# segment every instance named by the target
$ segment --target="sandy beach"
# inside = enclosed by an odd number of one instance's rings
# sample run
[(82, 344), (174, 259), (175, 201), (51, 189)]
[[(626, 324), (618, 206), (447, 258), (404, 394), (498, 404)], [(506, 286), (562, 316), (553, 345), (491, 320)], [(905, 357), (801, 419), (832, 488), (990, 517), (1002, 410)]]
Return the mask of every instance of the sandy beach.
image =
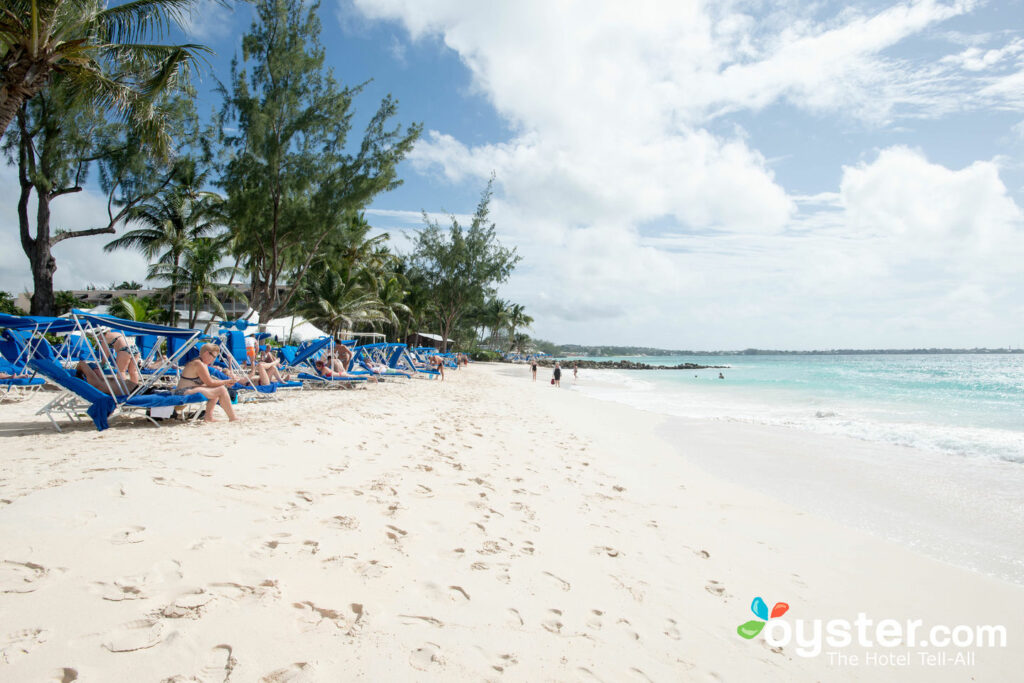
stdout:
[[(35, 412), (45, 398), (0, 407), (0, 521), (0, 680), (19, 681), (653, 680), (812, 681), (1007, 681), (1020, 677), (1024, 587), (937, 561), (712, 475), (694, 461), (722, 449), (798, 450), (805, 455), (843, 447), (844, 440), (804, 434), (791, 441), (747, 427), (738, 439), (731, 424), (706, 422), (691, 430), (665, 430), (665, 418), (549, 387), (544, 376), (533, 384), (525, 367), (474, 364), (444, 381), (393, 381), (360, 390), (292, 393), (280, 401), (241, 406), (239, 423), (154, 426), (136, 418), (116, 421), (100, 434), (87, 421), (58, 434)], [(786, 620), (891, 619), (934, 625), (1004, 625), (1006, 647), (825, 647), (815, 656), (800, 656), (798, 643), (773, 648), (763, 634), (748, 640), (737, 635), (756, 597), (789, 604)], [(885, 659), (906, 652), (907, 664)]]

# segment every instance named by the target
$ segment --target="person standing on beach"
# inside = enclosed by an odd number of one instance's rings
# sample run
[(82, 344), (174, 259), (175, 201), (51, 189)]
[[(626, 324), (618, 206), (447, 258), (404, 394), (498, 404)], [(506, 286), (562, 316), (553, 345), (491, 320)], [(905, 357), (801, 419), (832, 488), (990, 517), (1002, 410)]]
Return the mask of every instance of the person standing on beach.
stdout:
[(538, 366), (536, 359), (532, 359), (531, 362), (531, 366), (532, 378), (535, 383), (537, 378), (537, 374)]
[(573, 366), (573, 383), (575, 384), (577, 380), (578, 374), (578, 363), (574, 361)]
[(554, 366), (553, 373), (554, 386), (560, 387), (561, 370), (559, 362), (556, 362)]

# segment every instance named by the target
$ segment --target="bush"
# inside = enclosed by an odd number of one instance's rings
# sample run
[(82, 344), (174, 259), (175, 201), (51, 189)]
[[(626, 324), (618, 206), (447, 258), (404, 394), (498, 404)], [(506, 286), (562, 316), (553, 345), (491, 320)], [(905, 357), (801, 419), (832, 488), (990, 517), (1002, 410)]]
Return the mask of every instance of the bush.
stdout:
[(474, 349), (469, 352), (469, 357), (474, 361), (495, 362), (501, 360), (501, 354), (497, 351), (482, 349)]

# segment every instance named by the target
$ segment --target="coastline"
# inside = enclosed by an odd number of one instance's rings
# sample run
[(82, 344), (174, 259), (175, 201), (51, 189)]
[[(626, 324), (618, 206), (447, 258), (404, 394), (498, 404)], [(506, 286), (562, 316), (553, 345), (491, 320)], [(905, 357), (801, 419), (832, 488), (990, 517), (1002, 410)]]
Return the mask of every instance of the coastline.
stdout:
[[(699, 423), (688, 432), (667, 432), (664, 417), (530, 382), (528, 370), (509, 378), (498, 367), (477, 364), (449, 374), (447, 382), (391, 382), (363, 391), (292, 394), (279, 403), (243, 406), (241, 424), (155, 428), (135, 422), (100, 433), (77, 427), (60, 436), (30, 412), (34, 404), (3, 406), (0, 436), (4, 440), (0, 611), (5, 615), (0, 678), (39, 680), (72, 670), (82, 680), (122, 675), (136, 679), (261, 680), (389, 679), (638, 680), (718, 679), (753, 680), (1010, 680), (1024, 661), (1016, 646), (1024, 595), (1022, 587), (937, 561), (712, 475), (686, 452), (715, 442), (728, 423)], [(737, 636), (754, 596), (788, 603), (794, 620), (869, 616), (938, 624), (1005, 624), (1009, 630), (1008, 648), (979, 648), (974, 666), (842, 666)], [(806, 434), (811, 449), (830, 442)]]

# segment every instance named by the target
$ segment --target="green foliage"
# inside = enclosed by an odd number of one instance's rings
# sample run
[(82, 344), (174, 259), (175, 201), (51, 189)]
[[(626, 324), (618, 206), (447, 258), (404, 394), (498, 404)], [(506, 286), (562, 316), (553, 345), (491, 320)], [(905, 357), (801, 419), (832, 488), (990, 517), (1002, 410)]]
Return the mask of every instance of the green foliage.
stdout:
[(86, 308), (90, 307), (80, 300), (70, 291), (65, 290), (55, 292), (55, 315), (59, 316), (69, 312), (74, 308)]
[(195, 240), (215, 234), (220, 227), (223, 200), (218, 194), (201, 190), (208, 177), (208, 172), (200, 172), (194, 159), (183, 159), (176, 164), (170, 183), (157, 194), (132, 208), (128, 214), (128, 220), (138, 226), (105, 245), (104, 250), (133, 249), (141, 252), (152, 261), (170, 266), (163, 274), (169, 276), (169, 285), (163, 293), (168, 305), (167, 312), (160, 318), (172, 324), (178, 292), (188, 285), (173, 278), (174, 273), (182, 274), (179, 268), (183, 254), (191, 248)]
[(115, 300), (110, 307), (110, 314), (125, 319), (141, 322), (157, 322), (163, 315), (157, 303), (148, 297), (126, 296)]
[[(126, 219), (134, 206), (156, 192), (172, 178), (173, 167), (166, 159), (153, 153), (153, 149), (135, 128), (106, 118), (107, 112), (90, 108), (78, 101), (61, 80), (30, 100), (17, 113), (17, 124), (5, 140), (4, 149), (10, 161), (18, 165), (20, 191), (18, 216), (21, 244), (30, 262), (34, 288), (31, 307), (33, 314), (48, 315), (54, 312), (52, 276), (57, 267), (51, 249), (63, 240), (112, 233)], [(96, 226), (73, 230), (51, 224), (51, 203), (66, 195), (83, 191), (92, 172), (98, 174), (99, 186), (106, 195), (108, 214), (105, 221)], [(189, 98), (167, 96), (154, 103), (164, 133), (175, 135), (181, 147), (187, 147), (195, 132), (195, 117)], [(39, 206), (32, 216), (29, 211), (29, 200), (34, 196)]]
[(0, 291), (0, 313), (11, 315), (21, 315), (24, 313), (15, 304), (15, 299), (12, 295), (5, 291)]
[(126, 290), (138, 290), (143, 288), (142, 284), (136, 281), (132, 280), (133, 281), (123, 281), (118, 284), (112, 284), (109, 289), (117, 291)]
[(345, 246), (344, 229), (376, 195), (399, 186), (396, 169), (419, 135), (421, 126), (388, 128), (397, 110), (396, 102), (387, 96), (369, 123), (357, 152), (345, 150), (353, 116), (352, 101), (361, 88), (341, 88), (324, 64), (324, 54), (320, 41), (319, 3), (300, 0), (256, 0), (256, 19), (242, 42), (242, 65), (233, 63), (230, 90), (223, 88), (224, 106), (219, 120), (227, 157), (220, 183), (227, 193), (225, 212), (234, 240), (234, 251), (248, 272), (253, 289), (252, 306), (266, 319), (284, 312), (302, 284), (302, 280), (327, 245)]
[(450, 338), (465, 314), (475, 306), (481, 306), (488, 296), (493, 296), (495, 286), (507, 280), (520, 258), (514, 249), (504, 248), (497, 239), (495, 224), (488, 222), (493, 177), (484, 190), (469, 228), (464, 230), (453, 215), (447, 233), (424, 212), (425, 227), (418, 235), (412, 258), (413, 270), (434, 303), (441, 336)]
[(188, 309), (188, 326), (193, 327), (203, 306), (208, 304), (220, 318), (227, 318), (222, 301), (231, 300), (245, 301), (245, 297), (237, 289), (223, 283), (237, 272), (236, 266), (222, 266), (221, 262), (226, 254), (227, 239), (223, 238), (200, 237), (191, 241), (182, 251), (180, 264), (158, 262), (150, 266), (148, 278), (174, 283), (183, 292)]
[(180, 23), (196, 0), (136, 0), (109, 6), (104, 0), (5, 0), (0, 20), (0, 140), (20, 108), (52, 84), (59, 83), (67, 93), (74, 108), (102, 112), (113, 110), (148, 144), (163, 151), (170, 141), (157, 103), (162, 94), (186, 81), (200, 54), (210, 50), (200, 45), (162, 45), (157, 43), (173, 25)]
[(496, 362), (501, 360), (501, 354), (497, 351), (486, 349), (472, 349), (469, 353), (470, 358), (475, 361)]
[(388, 322), (389, 315), (376, 293), (374, 277), (364, 269), (334, 269), (325, 267), (316, 270), (306, 278), (300, 297), (301, 304), (298, 309), (298, 313), (317, 326), (335, 336), (345, 331), (355, 331), (358, 327)]

